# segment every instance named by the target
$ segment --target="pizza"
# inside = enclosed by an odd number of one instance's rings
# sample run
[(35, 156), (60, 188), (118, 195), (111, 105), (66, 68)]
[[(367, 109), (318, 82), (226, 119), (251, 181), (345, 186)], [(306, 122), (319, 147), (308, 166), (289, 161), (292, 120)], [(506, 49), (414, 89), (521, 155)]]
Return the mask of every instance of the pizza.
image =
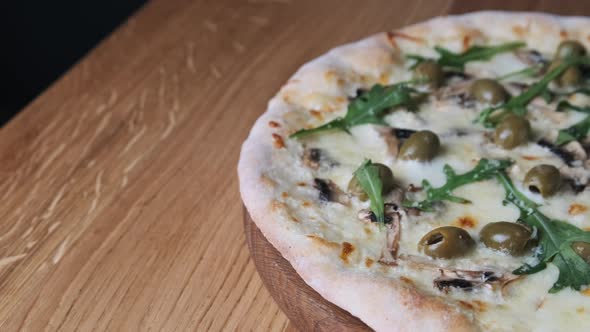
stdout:
[(590, 18), (564, 17), (535, 13), (480, 12), (459, 16), (442, 17), (339, 47), (301, 67), (269, 102), (267, 111), (257, 120), (242, 148), (238, 169), (242, 199), (256, 225), (302, 278), (322, 296), (379, 331), (590, 331), (590, 137)]

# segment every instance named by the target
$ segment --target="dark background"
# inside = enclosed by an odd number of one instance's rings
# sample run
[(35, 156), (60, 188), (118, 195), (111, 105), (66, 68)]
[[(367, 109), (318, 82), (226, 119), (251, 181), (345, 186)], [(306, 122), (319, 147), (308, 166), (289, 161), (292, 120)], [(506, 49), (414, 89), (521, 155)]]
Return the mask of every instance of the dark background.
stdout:
[(125, 20), (145, 3), (145, 0), (86, 0), (72, 1), (58, 0), (16, 1), (0, 0), (0, 81), (0, 127), (25, 106)]

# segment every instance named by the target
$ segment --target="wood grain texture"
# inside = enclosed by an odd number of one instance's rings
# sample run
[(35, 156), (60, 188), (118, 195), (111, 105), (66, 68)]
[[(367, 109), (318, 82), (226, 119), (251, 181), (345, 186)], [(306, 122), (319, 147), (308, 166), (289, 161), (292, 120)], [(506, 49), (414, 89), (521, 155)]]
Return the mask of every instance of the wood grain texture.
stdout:
[(346, 311), (326, 300), (303, 281), (290, 264), (269, 242), (251, 219), (246, 210), (244, 216), (244, 227), (247, 243), (257, 270), (266, 288), (281, 309), (288, 317), (292, 325), (300, 331), (312, 331), (325, 332), (330, 331), (355, 332), (372, 331), (363, 322)]
[(563, 14), (589, 15), (583, 1), (426, 1), (278, 0), (160, 1), (151, 1), (8, 124), (0, 132), (0, 330), (164, 330), (293, 330), (264, 287), (250, 259), (241, 225), (242, 214), (235, 169), (240, 145), (255, 119), (264, 110), (267, 101), (300, 65), (337, 45), (439, 15), (485, 8), (499, 9), (545, 10)]

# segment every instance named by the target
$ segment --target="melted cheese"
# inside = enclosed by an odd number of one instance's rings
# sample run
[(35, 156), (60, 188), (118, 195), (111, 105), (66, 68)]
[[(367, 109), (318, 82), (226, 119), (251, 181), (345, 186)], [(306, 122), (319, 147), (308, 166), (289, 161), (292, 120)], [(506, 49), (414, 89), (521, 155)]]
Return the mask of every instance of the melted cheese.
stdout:
[[(509, 174), (519, 187), (526, 173), (531, 167), (541, 163), (564, 167), (564, 162), (547, 149), (531, 143), (509, 150), (504, 150), (491, 143), (489, 131), (472, 123), (482, 106), (468, 110), (450, 102), (436, 102), (432, 99), (417, 112), (401, 110), (392, 113), (384, 119), (390, 126), (416, 130), (429, 129), (440, 135), (442, 146), (440, 154), (430, 162), (422, 162), (398, 160), (388, 155), (386, 146), (373, 125), (355, 126), (350, 135), (343, 132), (331, 132), (306, 138), (305, 146), (324, 150), (330, 158), (339, 163), (333, 167), (322, 167), (316, 171), (303, 167), (300, 160), (292, 158), (302, 154), (302, 147), (298, 142), (288, 141), (282, 157), (278, 158), (272, 176), (290, 196), (283, 201), (290, 215), (298, 221), (291, 224), (301, 232), (339, 243), (347, 241), (356, 247), (345, 264), (356, 264), (363, 269), (378, 269), (377, 265), (368, 264), (379, 259), (385, 238), (384, 232), (373, 224), (364, 224), (357, 219), (357, 212), (370, 206), (352, 197), (350, 204), (324, 203), (320, 209), (307, 208), (304, 203), (317, 200), (317, 191), (310, 186), (315, 177), (330, 179), (344, 191), (354, 171), (365, 158), (385, 164), (391, 168), (398, 183), (404, 187), (410, 184), (419, 185), (425, 178), (435, 187), (444, 184), (443, 166), (448, 163), (459, 173), (468, 171), (482, 158), (509, 158), (516, 161)], [(380, 273), (388, 274), (393, 278), (406, 277), (424, 293), (443, 298), (471, 316), (487, 331), (590, 331), (590, 295), (567, 288), (555, 294), (547, 293), (559, 275), (556, 267), (550, 264), (545, 270), (512, 283), (503, 294), (485, 287), (469, 292), (454, 289), (446, 295), (433, 287), (432, 282), (437, 273), (404, 266), (382, 269)], [(463, 226), (477, 241), (479, 230), (490, 222), (516, 220), (520, 212), (513, 206), (502, 204), (505, 193), (503, 187), (493, 179), (463, 186), (455, 191), (455, 195), (468, 198), (473, 202), (465, 205), (446, 202), (445, 208), (435, 213), (424, 213), (418, 217), (404, 217), (399, 253), (424, 257), (417, 249), (417, 243), (424, 234), (436, 227), (448, 225)], [(564, 186), (558, 194), (546, 199), (531, 193), (521, 187), (522, 192), (541, 205), (541, 211), (550, 217), (566, 220), (580, 228), (590, 229), (590, 190), (576, 194)], [(514, 257), (489, 250), (478, 242), (477, 247), (468, 255), (452, 260), (430, 260), (434, 264), (463, 269), (480, 269), (484, 267), (500, 267), (509, 272), (531, 257)], [(492, 61), (469, 64), (467, 71), (482, 77), (493, 77), (524, 68), (523, 64), (512, 53), (495, 57)], [(580, 120), (584, 115), (574, 112), (560, 113), (561, 120), (557, 123), (544, 116), (542, 110), (531, 107), (528, 117), (531, 121), (535, 138), (543, 137), (553, 130), (566, 127)], [(299, 105), (309, 108), (335, 108), (334, 100), (344, 98), (355, 89), (349, 85), (340, 89), (331, 84), (324, 95), (311, 91), (305, 96), (294, 96)], [(323, 120), (311, 119), (307, 125), (316, 126), (344, 113), (346, 108), (340, 107), (337, 112), (326, 113)], [(590, 103), (587, 97), (574, 96), (573, 101)], [(407, 72), (397, 73), (398, 81), (411, 75)], [(581, 169), (586, 174), (590, 174), (589, 169)]]

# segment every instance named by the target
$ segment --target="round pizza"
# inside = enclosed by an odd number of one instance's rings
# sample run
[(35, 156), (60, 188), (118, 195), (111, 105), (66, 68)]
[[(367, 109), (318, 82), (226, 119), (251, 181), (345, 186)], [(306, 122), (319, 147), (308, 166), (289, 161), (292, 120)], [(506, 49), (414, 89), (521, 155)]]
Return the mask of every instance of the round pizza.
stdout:
[(442, 17), (339, 47), (301, 67), (269, 102), (267, 111), (257, 120), (242, 148), (238, 169), (242, 198), (253, 220), (267, 238), (293, 266), (302, 279), (324, 297), (379, 331), (590, 331), (590, 137), (590, 19), (531, 13), (480, 12), (459, 16)]

